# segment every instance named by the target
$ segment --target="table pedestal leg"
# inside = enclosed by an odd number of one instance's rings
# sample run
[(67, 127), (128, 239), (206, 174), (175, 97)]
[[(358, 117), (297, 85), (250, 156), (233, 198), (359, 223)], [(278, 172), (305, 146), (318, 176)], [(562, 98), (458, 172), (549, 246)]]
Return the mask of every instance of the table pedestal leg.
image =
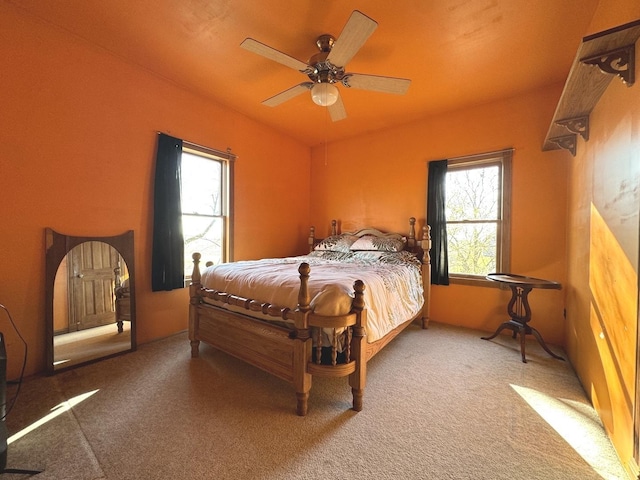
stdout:
[(541, 335), (536, 329), (532, 327), (528, 327), (531, 331), (531, 332), (535, 337), (546, 352), (553, 357), (560, 360), (564, 360), (564, 358), (556, 354), (550, 350), (544, 341)]
[(481, 337), (481, 339), (490, 340), (494, 338), (503, 330), (507, 328), (513, 331), (513, 335), (512, 338), (516, 338), (519, 333), (520, 335), (520, 344), (522, 360), (523, 363), (526, 363), (525, 349), (525, 345), (526, 325), (513, 320), (506, 321), (508, 322), (503, 322), (498, 328), (491, 336), (485, 337)]
[(508, 314), (511, 318), (508, 322), (503, 322), (491, 336), (481, 338), (486, 340), (490, 340), (496, 337), (503, 329), (507, 328), (513, 331), (513, 338), (520, 334), (520, 345), (522, 362), (526, 364), (525, 347), (526, 343), (525, 340), (527, 334), (533, 334), (534, 336), (546, 352), (556, 359), (564, 360), (564, 358), (555, 354), (548, 348), (541, 335), (535, 328), (529, 326), (528, 323), (531, 319), (531, 310), (528, 301), (528, 295), (532, 288), (520, 286), (511, 286), (512, 293), (512, 297), (507, 307)]

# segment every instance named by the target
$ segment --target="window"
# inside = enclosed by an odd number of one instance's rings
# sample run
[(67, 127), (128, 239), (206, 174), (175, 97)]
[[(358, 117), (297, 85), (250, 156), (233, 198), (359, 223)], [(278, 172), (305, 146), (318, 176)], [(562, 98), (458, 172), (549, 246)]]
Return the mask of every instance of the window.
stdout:
[(190, 278), (193, 268), (192, 253), (197, 252), (202, 254), (201, 261), (205, 263), (210, 261), (217, 264), (229, 261), (231, 257), (230, 247), (231, 225), (231, 196), (230, 192), (233, 156), (189, 145), (185, 143), (182, 150), (181, 171), (181, 180), (182, 220), (184, 240), (185, 268), (185, 278)]
[(511, 163), (512, 149), (499, 152), (449, 159), (446, 177), (446, 214), (449, 272), (450, 282), (455, 283), (467, 283), (483, 280), (488, 273), (504, 271), (509, 271)]

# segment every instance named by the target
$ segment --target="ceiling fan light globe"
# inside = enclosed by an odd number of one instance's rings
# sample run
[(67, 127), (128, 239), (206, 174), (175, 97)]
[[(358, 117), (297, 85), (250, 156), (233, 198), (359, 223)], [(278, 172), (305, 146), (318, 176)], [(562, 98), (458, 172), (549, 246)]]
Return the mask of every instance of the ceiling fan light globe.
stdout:
[(318, 105), (326, 107), (335, 104), (338, 99), (339, 93), (337, 87), (332, 84), (328, 83), (316, 83), (311, 89), (311, 94), (313, 102)]

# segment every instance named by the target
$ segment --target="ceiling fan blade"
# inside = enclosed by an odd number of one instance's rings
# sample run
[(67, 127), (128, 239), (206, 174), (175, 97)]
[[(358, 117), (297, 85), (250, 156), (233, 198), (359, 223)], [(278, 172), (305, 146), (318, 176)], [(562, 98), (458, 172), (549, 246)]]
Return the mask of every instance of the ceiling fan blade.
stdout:
[(377, 22), (357, 10), (354, 10), (342, 31), (335, 41), (333, 46), (326, 60), (339, 67), (344, 67), (358, 51), (378, 26)]
[(313, 70), (308, 64), (288, 55), (251, 38), (247, 38), (239, 45), (243, 48), (247, 50), (279, 63), (303, 73)]
[(262, 104), (267, 106), (274, 107), (279, 105), (309, 90), (314, 84), (311, 82), (305, 82), (290, 88), (278, 94), (263, 101)]
[(381, 92), (402, 95), (406, 93), (411, 83), (412, 82), (408, 79), (382, 76), (359, 74), (346, 74), (342, 80), (342, 84), (347, 87), (351, 88)]
[(341, 97), (339, 94), (337, 101), (333, 104), (327, 107), (332, 121), (336, 122), (343, 119), (347, 117), (346, 111)]

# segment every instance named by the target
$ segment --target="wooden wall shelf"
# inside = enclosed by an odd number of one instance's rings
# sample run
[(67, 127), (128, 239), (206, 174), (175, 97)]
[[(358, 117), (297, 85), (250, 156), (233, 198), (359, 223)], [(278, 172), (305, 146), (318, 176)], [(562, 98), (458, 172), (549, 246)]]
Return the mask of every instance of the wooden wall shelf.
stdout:
[(583, 39), (573, 63), (542, 148), (543, 151), (563, 148), (569, 150), (575, 157), (579, 134), (586, 142), (589, 137), (589, 115), (608, 86), (614, 76), (618, 76), (629, 87), (635, 82), (635, 44), (640, 35), (640, 20), (585, 37)]

